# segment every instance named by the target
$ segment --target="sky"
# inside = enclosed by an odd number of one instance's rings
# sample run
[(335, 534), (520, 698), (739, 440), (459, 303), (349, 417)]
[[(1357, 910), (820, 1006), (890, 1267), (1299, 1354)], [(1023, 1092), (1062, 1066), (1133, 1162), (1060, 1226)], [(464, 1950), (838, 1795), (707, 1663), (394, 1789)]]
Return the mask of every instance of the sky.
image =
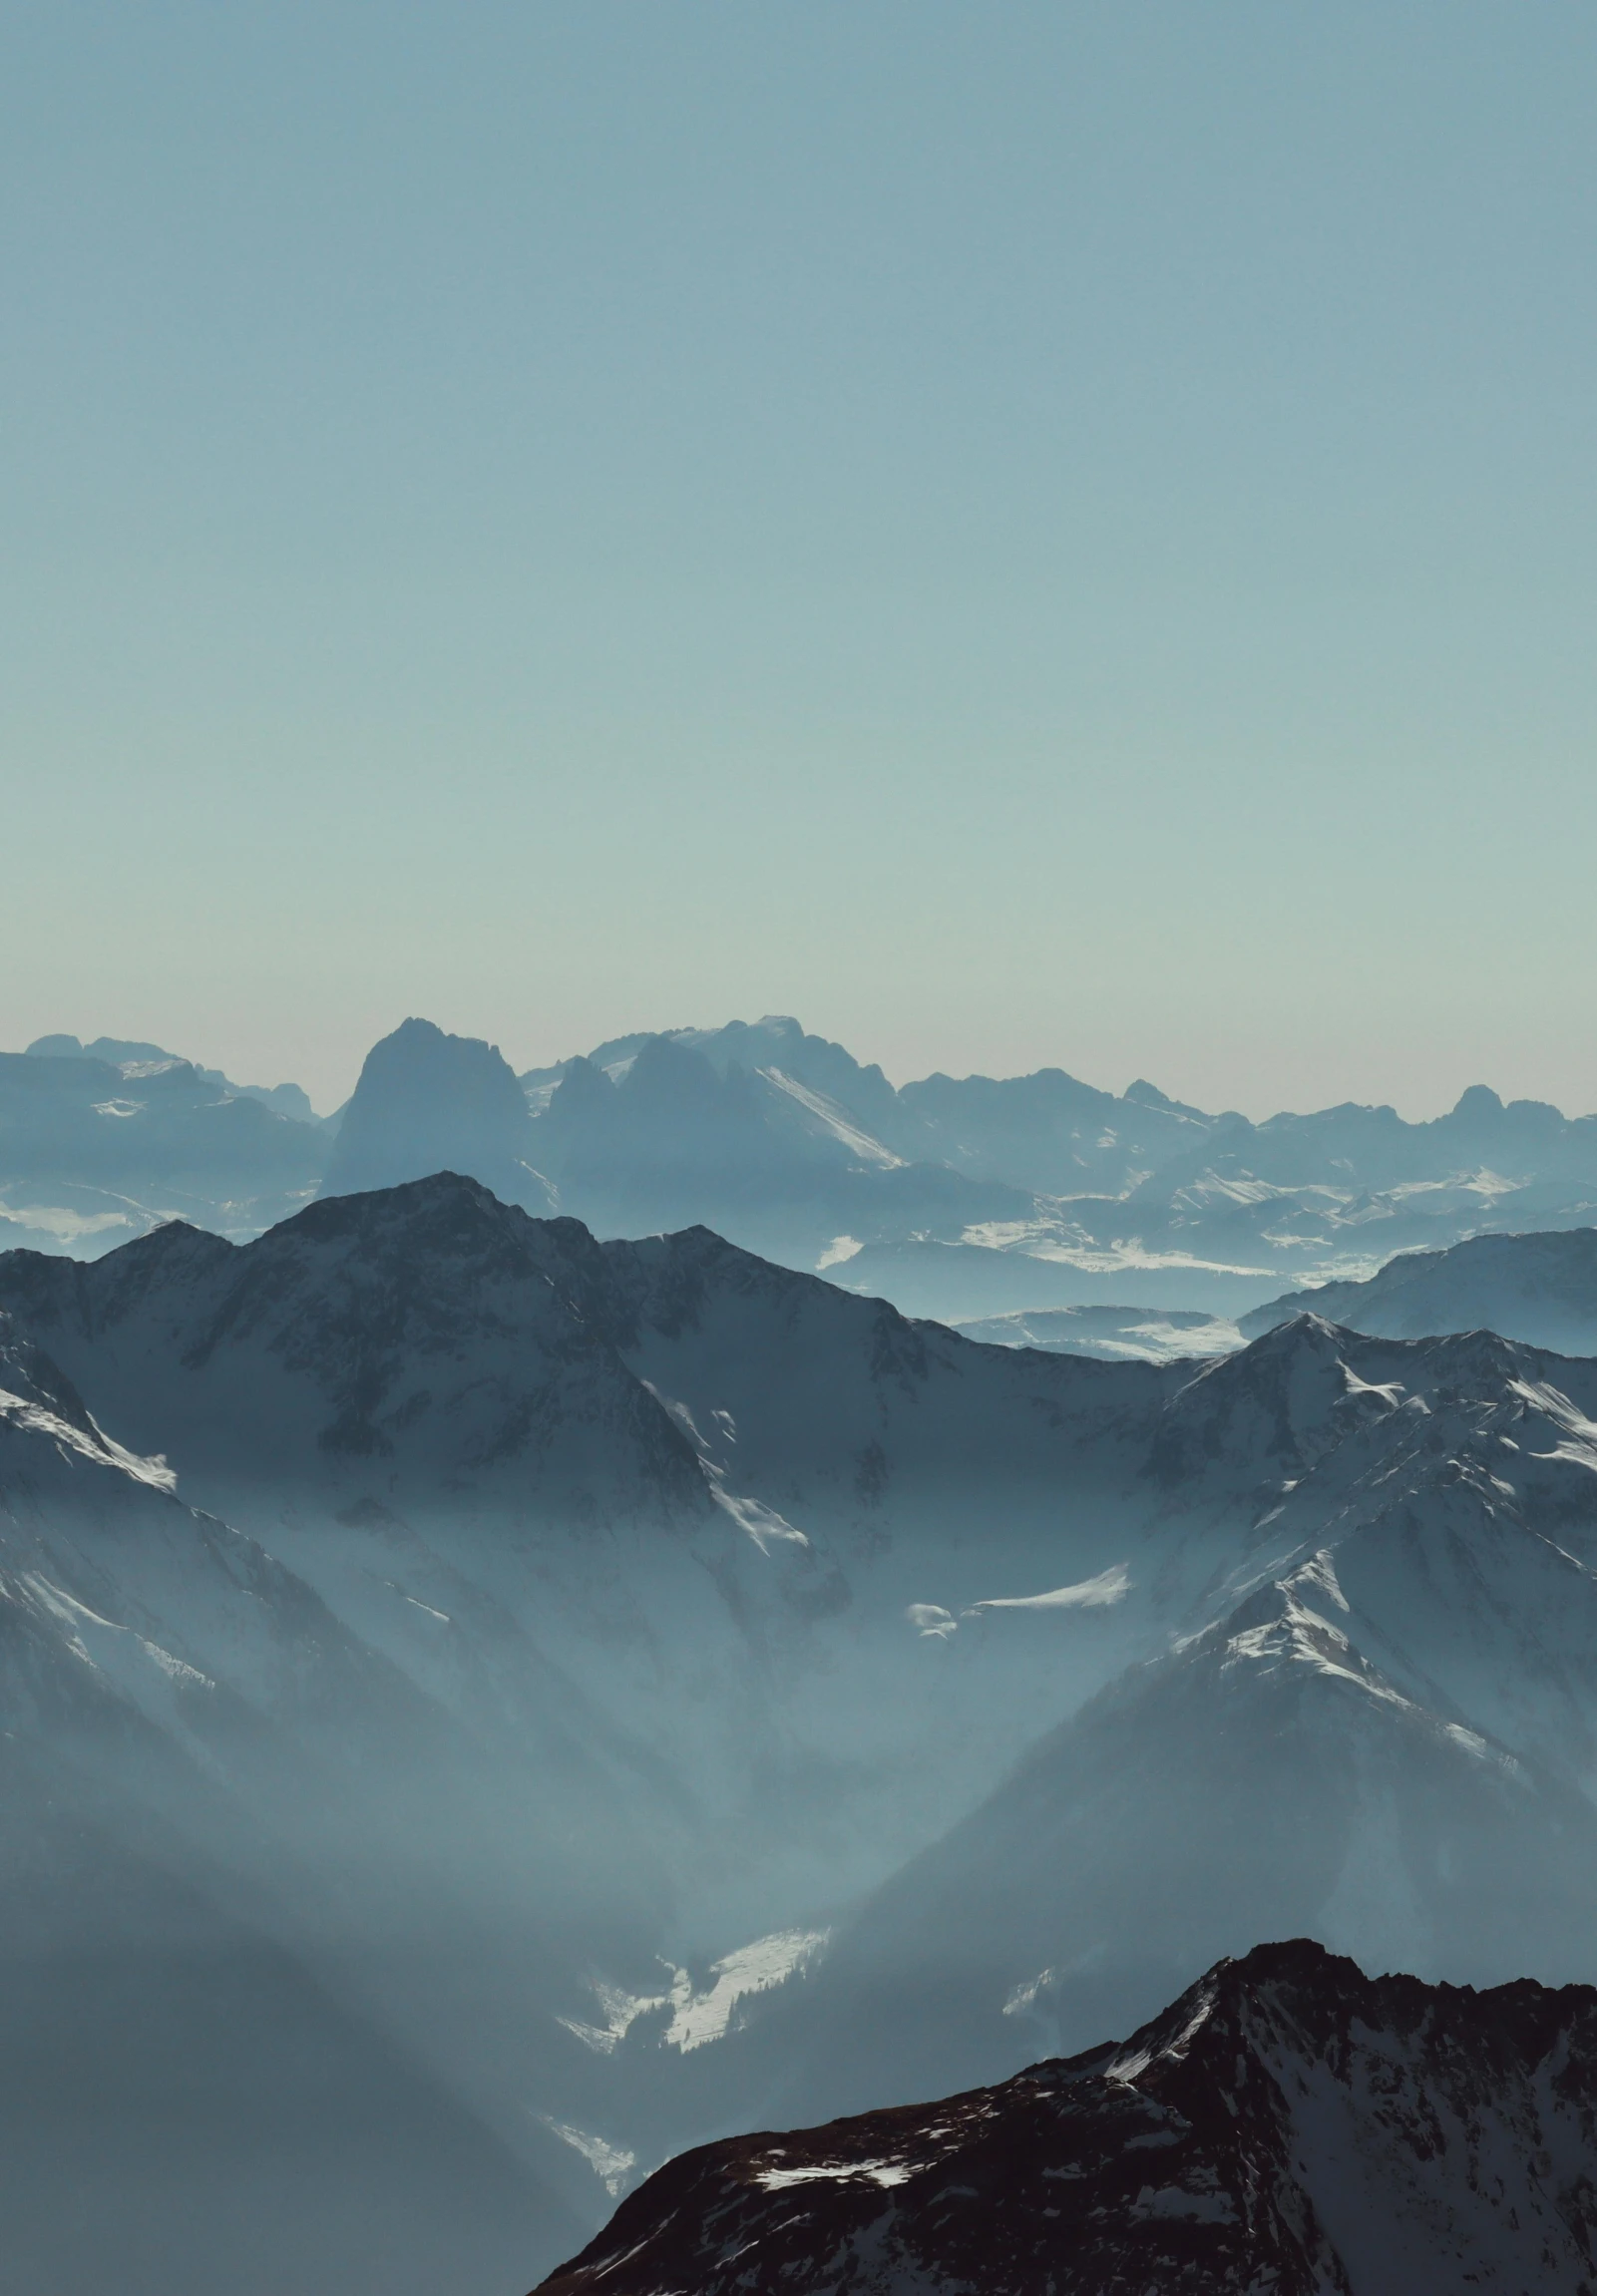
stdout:
[(895, 1076), (1058, 1065), (1114, 1089), (1140, 1074), (1187, 1100), (1263, 1114), (1351, 1098), (1433, 1114), (1470, 1083), (1596, 1109), (1597, 810), (1597, 9), (1579, 4), (1004, 0), (501, 0), (6, 3), (0, 33), (0, 1048), (51, 1030), (150, 1037), (248, 1081), (295, 1079), (333, 1106), (373, 1040), (413, 1011), (539, 1064), (620, 1032), (790, 1011)]

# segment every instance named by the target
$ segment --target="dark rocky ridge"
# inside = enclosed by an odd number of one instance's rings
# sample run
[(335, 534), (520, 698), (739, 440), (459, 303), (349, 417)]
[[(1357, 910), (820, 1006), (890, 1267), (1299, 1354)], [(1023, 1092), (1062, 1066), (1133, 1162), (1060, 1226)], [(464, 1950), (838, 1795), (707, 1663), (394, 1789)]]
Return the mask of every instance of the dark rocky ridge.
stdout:
[(1597, 1989), (1514, 1983), (1481, 1994), (1400, 1976), (1367, 1979), (1354, 1963), (1301, 1940), (1221, 1963), (1128, 2041), (1038, 2065), (999, 2087), (788, 2133), (750, 2135), (703, 2147), (668, 2163), (623, 2202), (603, 2234), (543, 2284), (541, 2296), (660, 2296), (664, 2290), (723, 2296), (780, 2288), (865, 2296), (1435, 2296), (1465, 2288), (1550, 2296), (1588, 2296), (1597, 2280)]

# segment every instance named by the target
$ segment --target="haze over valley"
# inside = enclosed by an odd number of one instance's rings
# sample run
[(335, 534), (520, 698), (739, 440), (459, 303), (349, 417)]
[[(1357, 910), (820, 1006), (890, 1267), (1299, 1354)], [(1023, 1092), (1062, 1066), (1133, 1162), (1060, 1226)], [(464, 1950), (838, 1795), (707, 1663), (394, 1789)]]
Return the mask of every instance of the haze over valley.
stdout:
[[(1214, 1177), (1220, 1122), (1135, 1092), (1114, 1103), (1063, 1077), (893, 1089), (793, 1023), (626, 1043), (553, 1074), (517, 1080), (491, 1048), (412, 1021), (376, 1047), (336, 1121), (312, 1120), (138, 1045), (11, 1055), (11, 1103), (51, 1112), (24, 1140), (60, 1203), (114, 1202), (107, 1141), (143, 1179), (130, 1241), (83, 1229), (2, 1253), (9, 2057), (29, 2104), (5, 2177), (23, 2290), (115, 2272), (130, 2289), (514, 2287), (585, 2245), (618, 2197), (669, 2156), (735, 2130), (817, 2121), (997, 2082), (1146, 2021), (1214, 1962), (1272, 1936), (1312, 1936), (1368, 1968), (1477, 1985), (1585, 1976), (1597, 1861), (1597, 1273), (1590, 1226), (1478, 1232), (1305, 1295), (1182, 1309), (1091, 1300), (1107, 1254), (1058, 1238), (1147, 1203), (1157, 1140), (1194, 1222), (1332, 1187)], [(1248, 1153), (1283, 1174), (1362, 1138), (1392, 1203), (1430, 1202), (1431, 1235), (1512, 1198), (1579, 1206), (1583, 1123), (1475, 1093), (1438, 1126), (1354, 1109), (1248, 1129)], [(1089, 1295), (1075, 1306), (1001, 1305), (958, 1331), (852, 1287), (858, 1270), (942, 1252), (1019, 1286), (1054, 1276)], [(1030, 1222), (835, 1248), (844, 1229), (996, 1207), (1000, 1153), (1030, 1181), (1085, 1176), (1096, 1194), (1026, 1193)], [(1239, 1267), (1190, 1249), (1143, 1274), (1240, 1285)], [(185, 1219), (162, 1191), (224, 1140)], [(99, 2114), (108, 2136), (86, 2181), (79, 2136)], [(288, 1211), (230, 1181), (272, 1170)], [(786, 1263), (734, 1237), (785, 1236)]]
[(1597, 11), (1578, 0), (1282, 9), (1251, 0), (456, 0), (452, 7), (13, 0), (0, 49), (0, 2296), (1597, 2296)]

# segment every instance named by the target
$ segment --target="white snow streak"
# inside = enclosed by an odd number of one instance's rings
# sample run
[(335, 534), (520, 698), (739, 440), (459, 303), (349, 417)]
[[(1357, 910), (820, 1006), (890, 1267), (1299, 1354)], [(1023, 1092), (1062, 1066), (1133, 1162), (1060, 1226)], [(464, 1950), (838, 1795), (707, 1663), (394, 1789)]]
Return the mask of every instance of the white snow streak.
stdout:
[(573, 2125), (545, 2116), (545, 2125), (586, 2158), (612, 2198), (618, 2198), (629, 2180), (636, 2163), (635, 2152), (611, 2144), (606, 2140)]
[(803, 1973), (827, 1946), (831, 1930), (790, 1930), (768, 1934), (711, 1964), (709, 1985), (700, 1992), (686, 1970), (670, 1967), (670, 1987), (655, 1994), (633, 1994), (599, 1981), (592, 1987), (604, 2022), (588, 2023), (562, 2016), (557, 2021), (598, 2054), (612, 2055), (636, 2021), (669, 2010), (670, 2014), (660, 2042), (685, 2054), (725, 2037), (739, 2001), (777, 1988), (794, 1975)]
[(961, 1623), (995, 1611), (1042, 1612), (1104, 1608), (1120, 1603), (1131, 1589), (1129, 1569), (1123, 1561), (1086, 1580), (1033, 1595), (983, 1599), (963, 1609), (957, 1617), (941, 1605), (917, 1602), (908, 1606), (905, 1615), (923, 1639), (949, 1640)]

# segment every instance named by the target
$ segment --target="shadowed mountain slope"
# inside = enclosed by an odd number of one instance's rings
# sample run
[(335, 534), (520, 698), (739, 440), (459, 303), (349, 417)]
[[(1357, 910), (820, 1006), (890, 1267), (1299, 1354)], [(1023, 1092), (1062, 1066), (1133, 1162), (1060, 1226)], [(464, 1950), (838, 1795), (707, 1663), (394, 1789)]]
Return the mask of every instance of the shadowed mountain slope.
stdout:
[[(69, 1603), (13, 1609), (63, 1682), (187, 1683), (143, 1645), (218, 1686), (150, 1710), (193, 1773), (189, 1710), (240, 1718), (201, 1744), (237, 1805), (317, 1817), (295, 1879), (354, 1908), (334, 1958), (389, 2034), (442, 2073), (504, 2143), (564, 2142), (589, 2205), (697, 2134), (943, 2093), (1135, 2022), (1260, 1930), (1316, 1933), (1366, 1956), (1469, 1981), (1588, 1973), (1597, 1763), (1597, 1367), (1479, 1335), (1399, 1343), (1301, 1319), (1200, 1369), (985, 1346), (744, 1252), (704, 1230), (601, 1245), (575, 1220), (539, 1220), (448, 1174), (314, 1206), (244, 1247), (175, 1225), (89, 1267), (30, 1253), (0, 1257), (0, 1307), (93, 1407), (92, 1439), (178, 1482), (148, 1504), (203, 1506), (298, 1606), (284, 1693), (268, 1697), (271, 1605), (230, 1611), (207, 1547), (162, 1580), (155, 1528), (42, 1564), (18, 1527), (17, 1584), (42, 1573)], [(367, 1743), (387, 1832), (349, 1823), (345, 1752)], [(326, 1705), (326, 1726), (287, 1694), (303, 1675)], [(71, 1628), (73, 1602), (133, 1636)], [(352, 1887), (345, 1841), (371, 1859)]]
[(734, 2138), (673, 2159), (623, 2202), (603, 2234), (545, 2283), (540, 2296), (655, 2296), (664, 2289), (742, 2296), (752, 2288), (848, 2289), (856, 2296), (1037, 2296), (1061, 2288), (1076, 2296), (1414, 2296), (1469, 2287), (1508, 2296), (1589, 2296), (1597, 2238), (1597, 2199), (1589, 2167), (1597, 2144), (1597, 1991), (1514, 1983), (1480, 1995), (1399, 1976), (1368, 1980), (1353, 1963), (1304, 1942), (1261, 1947), (1217, 1967), (1126, 2041), (1035, 2066), (1001, 2086), (806, 2129)]
[(1140, 1481), (1157, 1528), (1132, 1564), (1187, 1622), (1162, 1655), (1141, 1658), (1032, 1749), (991, 1798), (891, 1879), (841, 1932), (798, 2003), (775, 2003), (745, 2036), (747, 2093), (769, 2113), (813, 2118), (882, 2102), (890, 2067), (900, 2097), (1002, 2076), (1038, 2044), (1073, 2049), (1095, 2030), (1133, 2023), (1219, 1954), (1244, 1948), (1249, 1930), (1314, 1931), (1370, 1960), (1469, 1982), (1581, 1976), (1592, 1968), (1589, 1909), (1597, 1897), (1597, 1365), (1549, 1357), (1481, 1335), (1407, 1344), (1371, 1340), (1304, 1319), (1187, 1379), (1150, 1415)]
[[(166, 1462), (132, 1454), (102, 1433), (69, 1380), (34, 1346), (0, 1331), (0, 2050), (5, 2066), (0, 2152), (8, 2292), (39, 2296), (107, 2281), (145, 2296), (182, 2284), (265, 2296), (287, 2285), (328, 2296), (426, 2290), (461, 2253), (459, 2207), (469, 2194), (471, 2267), (489, 2275), (575, 2219), (533, 2147), (515, 2146), (430, 2050), (423, 1994), (389, 1908), (400, 1878), (434, 1939), (450, 1892), (395, 1844), (477, 1845), (501, 1835), (518, 1799), (513, 1781), (495, 1780), (460, 1727), (256, 1541), (182, 1503)], [(524, 1951), (552, 1944), (548, 1903), (524, 1892)], [(541, 1831), (523, 1785), (521, 1827)]]

